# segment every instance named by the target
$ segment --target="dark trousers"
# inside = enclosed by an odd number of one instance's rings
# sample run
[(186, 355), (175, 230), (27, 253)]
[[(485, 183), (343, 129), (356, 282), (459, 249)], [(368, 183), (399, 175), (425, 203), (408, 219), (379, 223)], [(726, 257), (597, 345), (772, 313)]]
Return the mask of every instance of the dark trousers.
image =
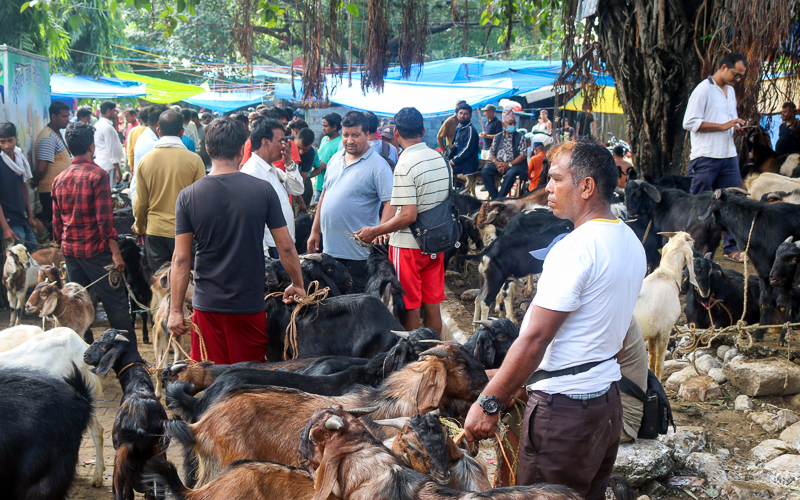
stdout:
[(369, 276), (366, 260), (354, 260), (337, 258), (337, 260), (347, 268), (353, 280), (353, 286), (347, 293), (364, 293)]
[[(129, 310), (130, 306), (126, 288), (122, 282), (118, 288), (112, 288), (106, 276), (90, 287), (90, 291), (97, 294), (104, 307), (111, 328), (123, 331), (135, 347), (137, 342), (134, 328)], [(80, 258), (65, 256), (69, 280), (85, 287), (99, 279), (108, 272), (104, 267), (113, 264), (111, 252), (103, 252), (90, 258)]]
[(602, 396), (587, 400), (574, 400), (562, 394), (548, 394), (538, 391), (530, 392), (522, 427), (517, 475), (517, 485), (532, 485), (538, 483), (560, 484), (570, 487), (587, 500), (603, 500), (616, 457), (619, 444), (622, 421), (622, 409), (617, 383), (613, 383), (608, 391)]
[(504, 175), (499, 194), (496, 188), (494, 178), (500, 174), (495, 164), (491, 163), (487, 163), (481, 170), (481, 176), (483, 180), (484, 186), (492, 200), (502, 197), (507, 196), (511, 189), (517, 177), (524, 181), (528, 179), (528, 173), (527, 166), (523, 163), (516, 165), (512, 165)]
[[(735, 157), (721, 159), (700, 157), (690, 161), (688, 168), (688, 174), (691, 178), (692, 182), (690, 190), (691, 194), (697, 194), (701, 192), (730, 187), (741, 187), (741, 176), (737, 158)], [(730, 232), (726, 231), (723, 240), (723, 250), (725, 254), (729, 254), (737, 250), (736, 242)]]
[(148, 263), (152, 272), (156, 272), (164, 263), (171, 262), (175, 246), (175, 239), (161, 236), (146, 235), (145, 244), (145, 252)]
[(53, 218), (52, 201), (51, 192), (45, 193), (38, 193), (41, 206), (42, 210), (37, 216), (43, 223), (46, 228), (51, 235), (52, 233), (52, 224)]

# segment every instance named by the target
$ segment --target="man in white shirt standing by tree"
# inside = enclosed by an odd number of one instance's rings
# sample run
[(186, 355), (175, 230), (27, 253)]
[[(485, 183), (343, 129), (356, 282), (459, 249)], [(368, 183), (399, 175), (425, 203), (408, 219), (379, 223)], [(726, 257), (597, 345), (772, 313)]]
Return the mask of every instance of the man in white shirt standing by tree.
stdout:
[[(698, 84), (689, 98), (683, 122), (684, 129), (690, 132), (691, 144), (690, 162), (688, 168), (688, 175), (692, 178), (691, 193), (695, 194), (705, 191), (730, 187), (741, 187), (741, 178), (736, 149), (733, 140), (734, 133), (740, 134), (745, 121), (738, 117), (734, 84), (744, 79), (748, 64), (744, 56), (736, 51), (723, 56), (718, 70), (712, 75)], [(743, 260), (738, 250), (734, 239), (727, 231), (724, 236), (723, 249), (724, 257), (728, 260), (739, 262)]]
[(101, 115), (95, 126), (95, 162), (109, 174), (110, 184), (113, 186), (122, 180), (122, 175), (120, 166), (124, 153), (116, 128), (117, 114), (117, 105), (112, 101), (105, 101), (101, 103), (100, 110)]

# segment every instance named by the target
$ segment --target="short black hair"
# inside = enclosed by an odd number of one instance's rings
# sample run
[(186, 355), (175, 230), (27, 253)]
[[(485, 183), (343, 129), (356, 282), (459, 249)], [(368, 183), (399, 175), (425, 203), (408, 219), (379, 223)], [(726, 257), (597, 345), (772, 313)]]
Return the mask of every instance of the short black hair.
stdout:
[(100, 109), (101, 115), (103, 115), (112, 109), (116, 109), (117, 105), (114, 101), (108, 100), (101, 102)]
[(276, 129), (285, 130), (282, 124), (276, 120), (264, 117), (260, 117), (254, 121), (252, 130), (250, 133), (250, 137), (251, 149), (254, 151), (260, 148), (262, 143), (263, 139), (272, 140), (274, 136), (274, 130)]
[(213, 115), (209, 112), (204, 112), (200, 118), (204, 120), (208, 118), (213, 118)]
[(302, 142), (304, 146), (310, 146), (314, 143), (315, 136), (314, 132), (310, 128), (306, 127), (298, 130), (297, 135), (296, 133), (296, 138)]
[(65, 103), (61, 101), (53, 101), (49, 107), (49, 116), (57, 115), (56, 116), (61, 114), (61, 112), (65, 110), (70, 111), (70, 107)]
[(357, 111), (350, 111), (343, 117), (342, 124), (341, 122), (342, 127), (360, 127), (364, 133), (369, 133), (369, 125), (368, 120), (364, 113)]
[(76, 115), (78, 119), (84, 118), (84, 117), (93, 115), (92, 114), (92, 109), (86, 106), (83, 106), (77, 109)]
[(182, 108), (181, 110), (181, 114), (183, 118), (184, 121), (188, 121), (191, 120), (192, 113), (191, 109), (186, 108)]
[(323, 120), (327, 121), (329, 126), (334, 128), (337, 130), (341, 130), (342, 117), (338, 113), (330, 113), (324, 116), (323, 115)]
[(747, 68), (748, 64), (747, 60), (744, 55), (738, 52), (730, 52), (723, 57), (720, 62), (719, 67), (721, 68), (724, 64), (727, 68), (731, 68), (735, 67), (736, 63), (740, 61), (744, 64), (745, 68)]
[(87, 153), (89, 148), (94, 142), (94, 138), (95, 128), (88, 124), (81, 122), (68, 123), (64, 135), (67, 146), (73, 155), (82, 155)]
[(139, 120), (141, 124), (146, 124), (148, 120), (150, 107), (148, 106), (140, 109), (138, 115)]
[(621, 146), (617, 146), (613, 148), (613, 155), (617, 157), (623, 157), (624, 155), (624, 148)]
[(373, 112), (369, 111), (365, 111), (364, 114), (367, 119), (369, 129), (369, 133), (376, 133), (379, 126), (379, 120), (377, 116)]
[(124, 113), (132, 114), (135, 116), (139, 115), (138, 114), (138, 111), (134, 108), (128, 108), (124, 110)]
[(591, 139), (586, 138), (576, 141), (566, 142), (567, 149), (571, 149), (571, 157), (568, 168), (573, 178), (573, 185), (588, 177), (593, 178), (597, 186), (599, 196), (608, 203), (611, 201), (614, 191), (618, 184), (618, 170), (611, 154), (605, 146)]
[(8, 138), (17, 136), (17, 132), (15, 124), (9, 121), (0, 122), (0, 138)]
[(247, 127), (249, 124), (249, 115), (243, 112), (238, 112), (231, 117), (236, 120), (237, 120), (243, 124)]
[(286, 119), (286, 117), (282, 110), (278, 107), (267, 108), (262, 114), (267, 117), (276, 120)]
[(199, 119), (199, 116), (198, 111), (194, 110), (191, 110), (191, 118), (194, 119)]
[(160, 104), (150, 106), (148, 113), (148, 125), (153, 127), (158, 125), (160, 115), (164, 112), (172, 108), (167, 108), (167, 106)]
[(158, 121), (158, 127), (162, 136), (178, 136), (183, 128), (183, 118), (181, 114), (169, 109), (160, 114)]
[(471, 106), (465, 102), (460, 103), (456, 109), (456, 113), (461, 110), (465, 110), (469, 111), (470, 114), (472, 114), (473, 110), (472, 106)]
[(462, 104), (466, 104), (466, 101), (464, 100), (459, 100), (456, 105), (455, 112), (457, 113), (459, 108)]
[(424, 133), (424, 129), (423, 118), (420, 112), (414, 107), (403, 107), (394, 117), (395, 130), (397, 130), (399, 135), (405, 139), (421, 138)]
[(206, 143), (206, 149), (210, 158), (231, 160), (236, 158), (239, 154), (248, 137), (247, 126), (239, 120), (229, 117), (222, 117), (212, 122), (206, 129), (205, 133)]

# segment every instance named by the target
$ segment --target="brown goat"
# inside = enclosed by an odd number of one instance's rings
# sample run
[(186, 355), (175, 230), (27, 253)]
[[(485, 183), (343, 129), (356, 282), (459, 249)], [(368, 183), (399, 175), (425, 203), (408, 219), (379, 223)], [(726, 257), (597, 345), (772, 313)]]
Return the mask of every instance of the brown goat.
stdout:
[(61, 290), (56, 283), (43, 282), (36, 285), (25, 306), (26, 312), (30, 314), (39, 313), (39, 317), (51, 319), (56, 327), (68, 327), (86, 339), (92, 336), (86, 335), (95, 317), (95, 311), (88, 291), (82, 286), (76, 283), (66, 283)]
[(43, 265), (39, 268), (38, 275), (38, 283), (48, 282), (57, 284), (58, 288), (63, 288), (63, 281), (61, 275), (60, 268), (56, 266), (48, 265)]
[(31, 253), (31, 258), (40, 265), (50, 265), (60, 268), (65, 261), (63, 255), (58, 247), (46, 247)]
[(547, 207), (547, 193), (544, 187), (540, 187), (522, 197), (514, 199), (508, 198), (501, 200), (483, 202), (475, 222), (478, 229), (483, 230), (486, 225), (490, 224), (494, 225), (496, 229), (503, 229), (513, 217), (522, 211), (532, 209), (536, 207)]
[[(178, 345), (188, 354), (190, 349), (190, 334), (173, 337), (172, 346), (169, 345), (169, 339), (170, 335), (167, 325), (171, 300), (171, 292), (167, 291), (162, 297), (157, 310), (153, 316), (154, 324), (153, 329), (154, 337), (153, 346), (156, 363), (163, 365), (167, 362), (161, 363), (162, 359), (168, 355), (169, 348), (172, 347), (173, 351), (173, 364), (177, 363), (181, 352)], [(159, 399), (164, 395), (161, 383), (161, 377), (156, 374), (155, 379), (155, 394)], [(185, 318), (191, 318), (191, 298), (188, 304), (184, 302), (183, 312)], [(193, 286), (191, 283), (187, 289), (187, 296), (193, 295)], [(153, 295), (155, 298), (156, 294), (154, 289)]]
[(470, 500), (485, 499), (512, 500), (580, 500), (579, 496), (568, 487), (557, 485), (536, 485), (494, 489), (481, 492), (456, 491), (439, 485), (429, 477), (408, 468), (371, 434), (363, 423), (338, 407), (328, 407), (316, 411), (308, 422), (301, 435), (299, 451), (305, 462), (305, 467), (314, 476), (316, 493), (314, 500), (327, 499), (333, 492), (338, 497), (350, 500), (385, 500), (404, 499), (433, 500), (458, 499)]
[(398, 430), (374, 424), (373, 419), (383, 419), (427, 413), (438, 408), (445, 415), (464, 418), (472, 404), (488, 381), (483, 368), (459, 343), (447, 342), (442, 346), (423, 352), (419, 360), (392, 374), (377, 388), (363, 386), (346, 396), (332, 397), (308, 394), (296, 390), (269, 386), (234, 395), (211, 406), (194, 425), (178, 419), (169, 422), (168, 433), (183, 444), (186, 456), (195, 455), (199, 458), (199, 484), (206, 484), (224, 467), (236, 460), (246, 459), (267, 460), (297, 466), (298, 431), (316, 409), (331, 405), (339, 405), (349, 408), (374, 407), (364, 421), (378, 438), (386, 439), (397, 434)]

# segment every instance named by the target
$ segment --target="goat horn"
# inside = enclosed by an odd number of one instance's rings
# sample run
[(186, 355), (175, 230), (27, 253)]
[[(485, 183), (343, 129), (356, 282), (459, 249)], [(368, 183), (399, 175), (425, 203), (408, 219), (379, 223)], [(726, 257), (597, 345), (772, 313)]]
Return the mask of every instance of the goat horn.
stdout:
[(322, 259), (322, 255), (319, 253), (314, 253), (312, 254), (306, 254), (302, 256), (302, 258), (316, 262), (321, 263)]
[(441, 409), (437, 408), (436, 409), (428, 413), (437, 417), (440, 416), (440, 410)]
[(358, 418), (359, 417), (370, 414), (378, 410), (380, 408), (377, 406), (373, 406), (371, 407), (366, 407), (350, 409), (346, 409), (345, 411)]
[(375, 420), (374, 423), (379, 424), (377, 425), (387, 426), (401, 430), (404, 428), (405, 423), (409, 421), (411, 417), (398, 417), (396, 418), (379, 420)]
[(344, 422), (341, 417), (337, 415), (333, 415), (326, 420), (325, 424), (325, 428), (329, 430), (341, 430), (344, 426)]
[(129, 342), (129, 339), (126, 337), (120, 334), (117, 334), (114, 339), (116, 341), (120, 341)]
[(409, 332), (405, 331), (401, 331), (391, 330), (391, 333), (395, 334), (397, 336), (403, 339), (408, 339), (409, 337)]
[(444, 343), (445, 342), (441, 340), (431, 339), (422, 339), (418, 341), (421, 343), (426, 343), (439, 345)]
[(492, 321), (484, 320), (481, 320), (477, 321), (473, 321), (472, 324), (475, 325), (480, 325), (488, 327), (491, 327), (492, 323)]
[(174, 374), (177, 373), (178, 370), (183, 368), (187, 366), (187, 364), (185, 363), (177, 363), (170, 366), (170, 372)]
[(420, 357), (428, 355), (443, 358), (449, 358), (447, 350), (441, 347), (436, 347), (438, 348), (433, 348), (425, 351), (420, 354)]

